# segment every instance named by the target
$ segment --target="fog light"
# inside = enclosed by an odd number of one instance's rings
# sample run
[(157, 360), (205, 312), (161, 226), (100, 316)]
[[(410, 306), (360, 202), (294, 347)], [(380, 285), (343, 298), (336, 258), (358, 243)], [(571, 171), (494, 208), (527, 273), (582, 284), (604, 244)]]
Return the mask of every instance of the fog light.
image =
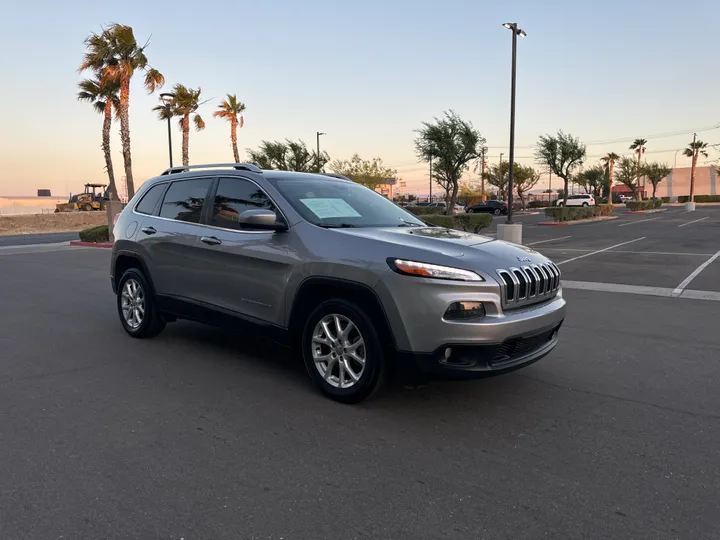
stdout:
[(486, 314), (484, 306), (481, 302), (458, 301), (451, 304), (447, 309), (444, 315), (444, 319), (449, 320), (469, 320), (482, 317)]
[(452, 349), (450, 348), (446, 348), (444, 352), (444, 356), (445, 360), (448, 360), (450, 357), (452, 353)]

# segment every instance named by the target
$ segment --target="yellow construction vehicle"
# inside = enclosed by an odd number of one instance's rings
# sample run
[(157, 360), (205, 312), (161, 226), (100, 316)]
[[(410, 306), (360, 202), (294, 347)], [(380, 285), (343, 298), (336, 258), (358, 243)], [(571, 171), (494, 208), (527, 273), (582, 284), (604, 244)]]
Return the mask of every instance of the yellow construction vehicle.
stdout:
[(67, 203), (61, 203), (56, 205), (55, 212), (91, 211), (96, 210), (105, 210), (109, 199), (108, 198), (105, 184), (84, 184), (85, 192), (74, 195), (71, 195)]

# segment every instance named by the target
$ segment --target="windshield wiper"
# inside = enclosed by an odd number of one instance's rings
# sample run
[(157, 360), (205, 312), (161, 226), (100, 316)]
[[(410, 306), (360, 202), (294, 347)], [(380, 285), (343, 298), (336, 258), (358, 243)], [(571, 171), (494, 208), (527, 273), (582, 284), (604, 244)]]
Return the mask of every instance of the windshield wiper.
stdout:
[(356, 226), (352, 224), (346, 223), (342, 223), (338, 224), (320, 224), (317, 226), (324, 228), (355, 228)]
[(402, 220), (404, 222), (403, 223), (396, 226), (400, 227), (421, 227), (424, 225), (404, 220)]

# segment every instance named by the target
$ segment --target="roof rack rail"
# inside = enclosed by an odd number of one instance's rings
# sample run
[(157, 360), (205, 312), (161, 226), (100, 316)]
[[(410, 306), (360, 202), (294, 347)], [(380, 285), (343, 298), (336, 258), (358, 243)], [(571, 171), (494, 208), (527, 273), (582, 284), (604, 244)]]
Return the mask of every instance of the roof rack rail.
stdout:
[(347, 181), (352, 181), (351, 179), (343, 175), (335, 173), (325, 173), (324, 171), (323, 175), (340, 179), (349, 180)]
[(254, 164), (246, 163), (223, 163), (221, 164), (209, 164), (193, 165), (172, 167), (165, 170), (161, 175), (166, 175), (180, 173), (189, 171), (191, 169), (218, 168), (232, 168), (236, 170), (243, 170), (258, 173), (262, 173), (262, 170)]

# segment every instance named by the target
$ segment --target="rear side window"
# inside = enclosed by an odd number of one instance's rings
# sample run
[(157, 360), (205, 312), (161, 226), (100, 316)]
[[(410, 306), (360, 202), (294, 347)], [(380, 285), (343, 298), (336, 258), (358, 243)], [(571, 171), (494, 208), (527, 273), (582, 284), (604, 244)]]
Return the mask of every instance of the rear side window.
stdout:
[(139, 213), (151, 215), (154, 211), (166, 186), (165, 184), (159, 184), (150, 188), (142, 198), (135, 208), (135, 211)]
[(164, 198), (160, 213), (160, 217), (193, 223), (199, 223), (201, 216), (203, 206), (211, 181), (210, 177), (201, 179), (187, 180), (173, 182), (168, 189)]
[(220, 178), (213, 205), (213, 211), (211, 225), (229, 229), (248, 229), (240, 220), (241, 214), (247, 210), (264, 209), (276, 211), (275, 207), (267, 195), (255, 184), (247, 180), (239, 178)]

